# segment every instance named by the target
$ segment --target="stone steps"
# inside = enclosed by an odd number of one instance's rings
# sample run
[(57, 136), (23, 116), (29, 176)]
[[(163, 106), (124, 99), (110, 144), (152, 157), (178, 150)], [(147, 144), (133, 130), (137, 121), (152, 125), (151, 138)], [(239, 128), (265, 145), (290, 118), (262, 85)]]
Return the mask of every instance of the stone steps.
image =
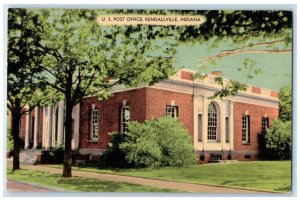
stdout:
[(37, 160), (37, 156), (43, 151), (41, 150), (30, 149), (26, 150), (21, 150), (20, 155), (20, 163), (23, 164), (36, 164)]

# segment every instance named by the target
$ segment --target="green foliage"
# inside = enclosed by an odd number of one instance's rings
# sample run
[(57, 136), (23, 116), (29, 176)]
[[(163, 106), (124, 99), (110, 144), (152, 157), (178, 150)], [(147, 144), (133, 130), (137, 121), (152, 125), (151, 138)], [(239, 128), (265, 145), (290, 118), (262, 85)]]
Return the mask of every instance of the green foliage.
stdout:
[(13, 140), (11, 135), (10, 128), (7, 128), (7, 133), (6, 148), (8, 150), (13, 150), (14, 145), (13, 144)]
[(21, 112), (25, 105), (28, 105), (33, 107), (38, 104), (43, 100), (43, 92), (48, 92), (46, 87), (39, 81), (41, 80), (35, 78), (35, 74), (41, 73), (39, 66), (42, 62), (42, 59), (45, 52), (40, 43), (41, 39), (38, 33), (40, 33), (42, 29), (42, 25), (38, 21), (38, 16), (29, 10), (25, 9), (13, 8), (15, 9), (9, 9), (8, 16), (8, 39), (7, 72), (8, 72), (7, 79), (7, 87), (8, 107), (12, 113), (12, 115), (22, 115), (25, 111)]
[(247, 85), (239, 82), (235, 80), (231, 80), (231, 78), (228, 83), (224, 83), (222, 77), (216, 77), (215, 80), (215, 82), (222, 86), (221, 90), (215, 92), (213, 96), (209, 97), (210, 99), (214, 99), (219, 97), (221, 99), (225, 97), (231, 96), (235, 96), (239, 91), (246, 91), (247, 89)]
[(291, 86), (287, 86), (282, 88), (281, 88), (279, 92), (279, 101), (280, 99), (279, 107), (280, 109), (279, 116), (282, 121), (291, 121), (292, 119), (292, 93)]
[(292, 122), (290, 121), (274, 120), (276, 121), (273, 121), (265, 136), (266, 142), (266, 148), (270, 150), (273, 154), (273, 157), (283, 160), (284, 159), (290, 159), (292, 154), (292, 143), (291, 139), (292, 135)]
[(169, 117), (162, 117), (155, 120), (149, 120), (142, 124), (136, 122), (132, 122), (129, 126), (129, 132), (128, 130), (126, 141), (120, 145), (121, 150), (126, 154), (125, 159), (135, 167), (148, 167), (171, 166), (186, 166), (194, 164), (195, 160), (194, 149), (189, 135), (187, 130), (182, 126), (178, 119), (176, 119)]
[[(38, 15), (34, 14), (30, 10), (18, 8), (12, 8), (8, 10), (8, 30), (7, 41), (8, 45), (7, 58), (7, 107), (10, 111), (12, 117), (11, 134), (13, 141), (15, 155), (19, 155), (19, 151), (21, 147), (24, 147), (24, 140), (19, 138), (19, 128), (20, 118), (26, 113), (30, 112), (36, 106), (40, 104), (51, 95), (48, 91), (48, 88), (40, 82), (41, 80), (35, 78), (37, 74), (41, 73), (40, 66), (42, 62), (42, 58), (45, 52), (40, 43), (42, 38), (36, 33), (40, 33), (42, 29), (42, 25), (38, 21)], [(19, 169), (19, 161), (18, 157), (13, 157), (13, 169)], [(8, 142), (8, 146), (12, 146), (12, 142)]]
[(267, 131), (262, 131), (261, 135), (259, 135), (260, 154), (262, 159), (291, 159), (292, 140), (291, 142), (292, 132), (292, 100), (291, 87), (287, 86), (280, 89), (279, 96), (279, 120), (273, 121), (270, 127)]
[(100, 164), (103, 165), (105, 167), (114, 167), (112, 168), (122, 167), (120, 168), (131, 167), (125, 159), (125, 154), (120, 148), (120, 144), (124, 142), (127, 136), (119, 133), (111, 133), (111, 141), (108, 145), (107, 151), (105, 153), (101, 159), (103, 160), (104, 164)]
[(56, 147), (52, 153), (53, 153), (53, 158), (54, 158), (56, 163), (63, 163), (64, 159), (64, 147), (61, 145), (60, 145)]
[[(42, 81), (44, 85), (50, 87), (59, 94), (59, 98), (64, 99), (66, 103), (66, 111), (65, 122), (71, 122), (73, 107), (77, 104), (84, 98), (88, 96), (97, 96), (103, 99), (109, 97), (113, 86), (117, 84), (123, 84), (127, 86), (136, 86), (140, 84), (153, 84), (161, 80), (166, 78), (173, 73), (172, 62), (172, 57), (175, 44), (177, 44), (177, 40), (169, 40), (173, 37), (168, 37), (167, 32), (162, 30), (162, 27), (155, 28), (146, 26), (115, 26), (107, 27), (98, 25), (96, 19), (100, 10), (74, 9), (37, 9), (33, 11), (39, 15), (38, 21), (43, 25), (43, 29), (37, 33), (41, 39), (43, 48), (48, 51), (42, 56), (41, 69), (44, 72), (35, 77)], [(72, 129), (70, 125), (66, 125), (65, 140), (65, 163), (63, 176), (67, 177), (71, 176), (71, 135)], [(148, 37), (154, 32), (162, 33), (154, 37)]]
[(126, 154), (125, 159), (131, 164), (135, 167), (157, 167), (161, 165), (162, 155), (160, 147), (157, 141), (157, 131), (152, 127), (148, 121), (142, 124), (135, 122), (129, 124), (127, 136), (125, 142), (120, 144), (120, 149)]
[[(108, 98), (112, 86), (116, 84), (124, 84), (128, 86), (136, 86), (140, 84), (152, 84), (166, 78), (173, 73), (172, 64), (172, 56), (174, 51), (174, 47), (178, 41), (167, 37), (168, 31), (161, 27), (137, 26), (122, 26), (104, 27), (97, 24), (96, 19), (101, 10), (65, 9), (45, 9), (41, 10), (34, 10), (40, 15), (39, 19), (43, 26), (45, 31), (40, 33), (44, 46), (48, 50), (43, 59), (44, 69), (43, 67), (44, 74), (40, 75), (40, 79), (44, 80), (45, 84), (52, 87), (60, 93), (61, 93), (63, 98), (67, 99), (67, 93), (73, 105), (79, 102), (83, 98), (90, 95), (97, 95), (101, 98)], [(154, 37), (148, 37), (157, 32), (162, 33)]]

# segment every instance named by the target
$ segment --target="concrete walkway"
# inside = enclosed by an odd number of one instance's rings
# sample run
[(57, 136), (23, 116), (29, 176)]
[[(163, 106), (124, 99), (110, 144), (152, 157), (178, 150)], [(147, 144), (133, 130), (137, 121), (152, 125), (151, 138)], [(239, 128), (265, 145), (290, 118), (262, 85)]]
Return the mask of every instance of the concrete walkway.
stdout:
[[(236, 188), (222, 187), (221, 186), (205, 185), (189, 183), (182, 182), (166, 181), (159, 180), (155, 179), (151, 179), (119, 175), (102, 173), (90, 172), (72, 170), (72, 175), (75, 176), (88, 178), (105, 180), (112, 181), (129, 183), (134, 184), (143, 185), (162, 188), (179, 190), (188, 192), (199, 193), (211, 193), (218, 194), (216, 193), (231, 194), (265, 194), (270, 192), (250, 190)], [(62, 174), (62, 169), (49, 167), (41, 165), (22, 165), (22, 168), (26, 169), (31, 170), (46, 172), (58, 174)]]
[(56, 190), (48, 188), (35, 185), (24, 182), (23, 182), (8, 180), (6, 183), (6, 188), (8, 192), (55, 192)]

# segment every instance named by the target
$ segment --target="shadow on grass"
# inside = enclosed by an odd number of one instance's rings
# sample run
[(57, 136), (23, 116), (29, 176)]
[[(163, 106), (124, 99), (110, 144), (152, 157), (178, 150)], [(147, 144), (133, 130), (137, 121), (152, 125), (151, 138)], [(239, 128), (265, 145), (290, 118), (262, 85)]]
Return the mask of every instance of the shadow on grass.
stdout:
[(291, 190), (291, 186), (286, 186), (288, 187), (282, 187), (274, 189), (275, 191), (286, 192), (290, 192)]
[(57, 174), (52, 174), (35, 171), (25, 170), (20, 170), (13, 172), (9, 170), (7, 172), (8, 178), (21, 181), (30, 182), (63, 188), (68, 190), (84, 192), (179, 192), (179, 191), (167, 189), (163, 189), (152, 187), (132, 184), (126, 183), (109, 181), (89, 178), (77, 177), (67, 178), (63, 178)]
[(105, 181), (96, 179), (92, 179), (77, 177), (74, 177), (70, 178), (61, 178), (58, 180), (58, 184), (64, 184), (70, 186), (73, 190), (77, 191), (92, 192), (174, 192), (174, 190), (165, 189), (161, 189), (152, 187), (138, 185), (132, 184), (115, 182), (109, 181)]

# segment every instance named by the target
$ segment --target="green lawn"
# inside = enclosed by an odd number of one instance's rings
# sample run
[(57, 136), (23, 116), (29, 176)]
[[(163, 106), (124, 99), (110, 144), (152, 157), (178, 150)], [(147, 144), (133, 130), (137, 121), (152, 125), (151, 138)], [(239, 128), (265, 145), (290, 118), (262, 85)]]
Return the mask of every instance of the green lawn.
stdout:
[[(289, 192), (291, 188), (291, 161), (254, 161), (252, 162), (248, 162), (217, 164), (211, 164), (199, 165), (183, 168), (170, 168), (148, 169), (115, 169), (115, 170), (91, 168), (83, 168), (73, 167), (74, 170), (90, 171), (97, 172), (118, 174), (159, 179), (164, 180), (180, 181), (204, 184), (222, 185), (226, 186), (247, 188), (261, 190), (285, 192)], [(57, 168), (62, 166), (53, 166)]]
[(27, 170), (19, 170), (12, 173), (11, 169), (7, 169), (7, 178), (12, 180), (28, 182), (37, 184), (41, 184), (45, 186), (56, 187), (65, 189), (65, 191), (96, 192), (180, 192), (175, 190), (163, 189), (139, 185), (117, 182), (107, 181), (96, 179), (91, 179), (79, 177), (65, 178), (61, 178), (61, 176), (57, 174), (44, 173), (42, 172)]

